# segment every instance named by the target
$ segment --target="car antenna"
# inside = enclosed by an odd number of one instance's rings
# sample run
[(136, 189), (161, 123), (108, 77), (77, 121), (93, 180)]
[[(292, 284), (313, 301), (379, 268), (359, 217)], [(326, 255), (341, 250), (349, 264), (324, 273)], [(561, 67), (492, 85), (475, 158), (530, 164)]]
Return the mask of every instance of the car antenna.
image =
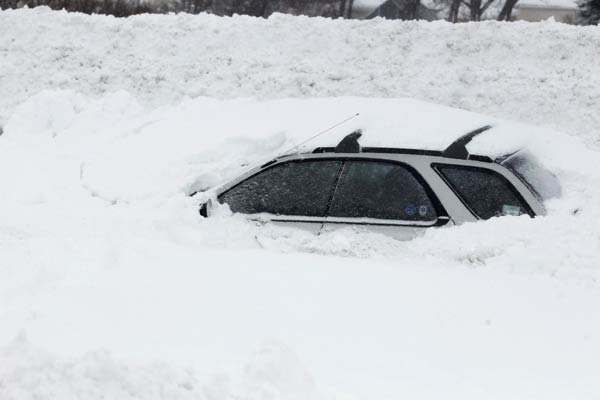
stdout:
[(291, 152), (297, 148), (328, 132), (341, 125), (355, 118), (361, 114), (357, 113), (353, 115), (352, 115), (322, 131), (302, 142), (285, 151), (280, 153), (276, 158), (280, 156)]
[(294, 150), (301, 146), (318, 137), (345, 123), (360, 115), (357, 113), (347, 118), (312, 136), (304, 141), (300, 143), (295, 145), (289, 149), (278, 153), (275, 157), (268, 159), (271, 160), (261, 165), (261, 168), (264, 168), (275, 163), (279, 158), (287, 154), (289, 154)]

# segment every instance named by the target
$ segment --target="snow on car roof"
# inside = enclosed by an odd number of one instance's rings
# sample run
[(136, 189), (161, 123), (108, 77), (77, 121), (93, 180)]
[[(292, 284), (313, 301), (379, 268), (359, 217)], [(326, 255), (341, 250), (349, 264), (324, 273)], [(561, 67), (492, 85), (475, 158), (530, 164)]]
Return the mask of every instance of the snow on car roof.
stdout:
[[(315, 148), (336, 146), (345, 136), (357, 129), (363, 129), (360, 144), (364, 147), (388, 147), (430, 150), (442, 150), (465, 133), (486, 125), (493, 125), (492, 129), (475, 138), (467, 147), (470, 153), (494, 158), (525, 147), (549, 170), (596, 170), (586, 162), (593, 158), (580, 156), (586, 151), (584, 145), (550, 129), (517, 123), (459, 109), (427, 103), (419, 100), (346, 97), (260, 100), (250, 98), (231, 100), (204, 98), (187, 99), (175, 106), (146, 110), (127, 92), (112, 93), (94, 101), (71, 92), (49, 91), (33, 96), (15, 111), (5, 126), (3, 138), (18, 135), (33, 138), (52, 137), (54, 141), (80, 140), (84, 137), (109, 137), (119, 141), (119, 146), (97, 146), (83, 168), (82, 179), (99, 196), (110, 200), (144, 198), (162, 193), (187, 192), (202, 190), (239, 176), (242, 171), (264, 163), (288, 152), (312, 152)], [(334, 125), (338, 126), (298, 147), (312, 137)], [(361, 114), (342, 125), (337, 124), (357, 113)], [(137, 162), (131, 163), (133, 153)]]
[[(343, 98), (338, 101), (339, 111), (337, 113), (331, 112), (330, 125), (351, 117), (354, 112), (360, 113), (357, 117), (321, 135), (301, 146), (297, 150), (309, 152), (318, 147), (327, 147), (334, 146), (348, 134), (356, 129), (362, 129), (363, 135), (359, 141), (363, 147), (383, 147), (431, 150), (442, 150), (459, 137), (466, 133), (486, 125), (492, 125), (492, 129), (473, 140), (469, 147), (473, 153), (479, 153), (493, 157), (513, 151), (525, 145), (523, 130), (531, 131), (529, 127), (488, 116), (463, 110), (424, 102), (412, 99), (371, 99)], [(320, 132), (316, 131), (302, 134), (295, 133), (291, 136), (307, 139)], [(327, 108), (327, 104), (322, 104), (322, 108)], [(339, 120), (334, 119), (333, 115), (337, 116)], [(323, 130), (328, 127), (323, 125)], [(297, 143), (303, 143), (299, 139)]]

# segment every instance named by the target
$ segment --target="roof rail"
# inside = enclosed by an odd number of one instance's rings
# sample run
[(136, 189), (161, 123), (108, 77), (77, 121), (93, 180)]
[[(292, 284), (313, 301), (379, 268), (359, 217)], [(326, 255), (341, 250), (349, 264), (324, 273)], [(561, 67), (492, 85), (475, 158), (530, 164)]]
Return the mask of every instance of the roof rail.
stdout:
[(466, 147), (471, 141), (475, 137), (484, 132), (492, 128), (492, 125), (487, 125), (467, 133), (460, 137), (447, 147), (442, 153), (443, 157), (458, 159), (462, 159), (467, 160), (469, 157), (469, 153)]
[[(427, 156), (433, 156), (442, 157), (442, 152), (436, 150), (414, 149), (395, 148), (377, 147), (361, 147), (361, 153), (370, 153), (393, 154), (403, 154)], [(490, 163), (494, 161), (488, 156), (469, 154), (469, 160), (484, 162)], [(334, 153), (336, 152), (334, 147), (317, 147), (311, 152), (317, 154), (330, 153)]]

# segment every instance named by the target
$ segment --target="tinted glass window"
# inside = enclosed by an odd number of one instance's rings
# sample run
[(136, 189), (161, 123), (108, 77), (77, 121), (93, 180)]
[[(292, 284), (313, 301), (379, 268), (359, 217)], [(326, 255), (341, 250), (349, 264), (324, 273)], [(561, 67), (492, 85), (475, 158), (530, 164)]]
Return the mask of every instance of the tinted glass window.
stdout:
[(536, 195), (543, 200), (560, 197), (562, 191), (560, 183), (558, 179), (554, 174), (543, 167), (533, 154), (522, 150), (506, 159), (502, 164), (518, 176), (529, 185)]
[(409, 170), (403, 166), (393, 163), (370, 161), (348, 161), (345, 166), (338, 186), (336, 190), (329, 215), (335, 217), (361, 217), (383, 219), (415, 221), (431, 221), (436, 220), (437, 216), (435, 209), (423, 186)]
[(489, 170), (477, 168), (457, 166), (437, 166), (436, 168), (467, 206), (473, 211), (475, 215), (483, 219), (488, 219), (495, 216), (528, 214), (533, 215), (529, 208), (506, 179), (496, 172)]
[(228, 204), (233, 212), (249, 214), (260, 213), (269, 213), (279, 215), (314, 216), (325, 216), (328, 203), (338, 173), (341, 165), (341, 161), (327, 161), (308, 161), (290, 162), (277, 165), (249, 178), (223, 194), (219, 197), (219, 201)]

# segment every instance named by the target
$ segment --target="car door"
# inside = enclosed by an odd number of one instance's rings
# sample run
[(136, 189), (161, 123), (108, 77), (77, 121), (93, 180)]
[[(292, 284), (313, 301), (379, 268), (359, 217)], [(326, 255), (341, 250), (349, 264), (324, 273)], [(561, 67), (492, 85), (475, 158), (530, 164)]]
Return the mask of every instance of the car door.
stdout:
[(379, 159), (373, 160), (356, 158), (345, 161), (333, 195), (322, 232), (329, 232), (342, 228), (354, 227), (353, 229), (373, 231), (383, 233), (399, 239), (407, 240), (423, 234), (427, 228), (447, 224), (450, 220), (444, 209), (431, 189), (415, 169), (404, 163)]
[(249, 219), (263, 223), (268, 222), (280, 225), (290, 225), (308, 230), (315, 233), (320, 231), (325, 221), (326, 214), (335, 185), (343, 164), (342, 160), (313, 158), (284, 161), (271, 165), (231, 187), (218, 196), (219, 203), (227, 203), (233, 212), (246, 215)]

